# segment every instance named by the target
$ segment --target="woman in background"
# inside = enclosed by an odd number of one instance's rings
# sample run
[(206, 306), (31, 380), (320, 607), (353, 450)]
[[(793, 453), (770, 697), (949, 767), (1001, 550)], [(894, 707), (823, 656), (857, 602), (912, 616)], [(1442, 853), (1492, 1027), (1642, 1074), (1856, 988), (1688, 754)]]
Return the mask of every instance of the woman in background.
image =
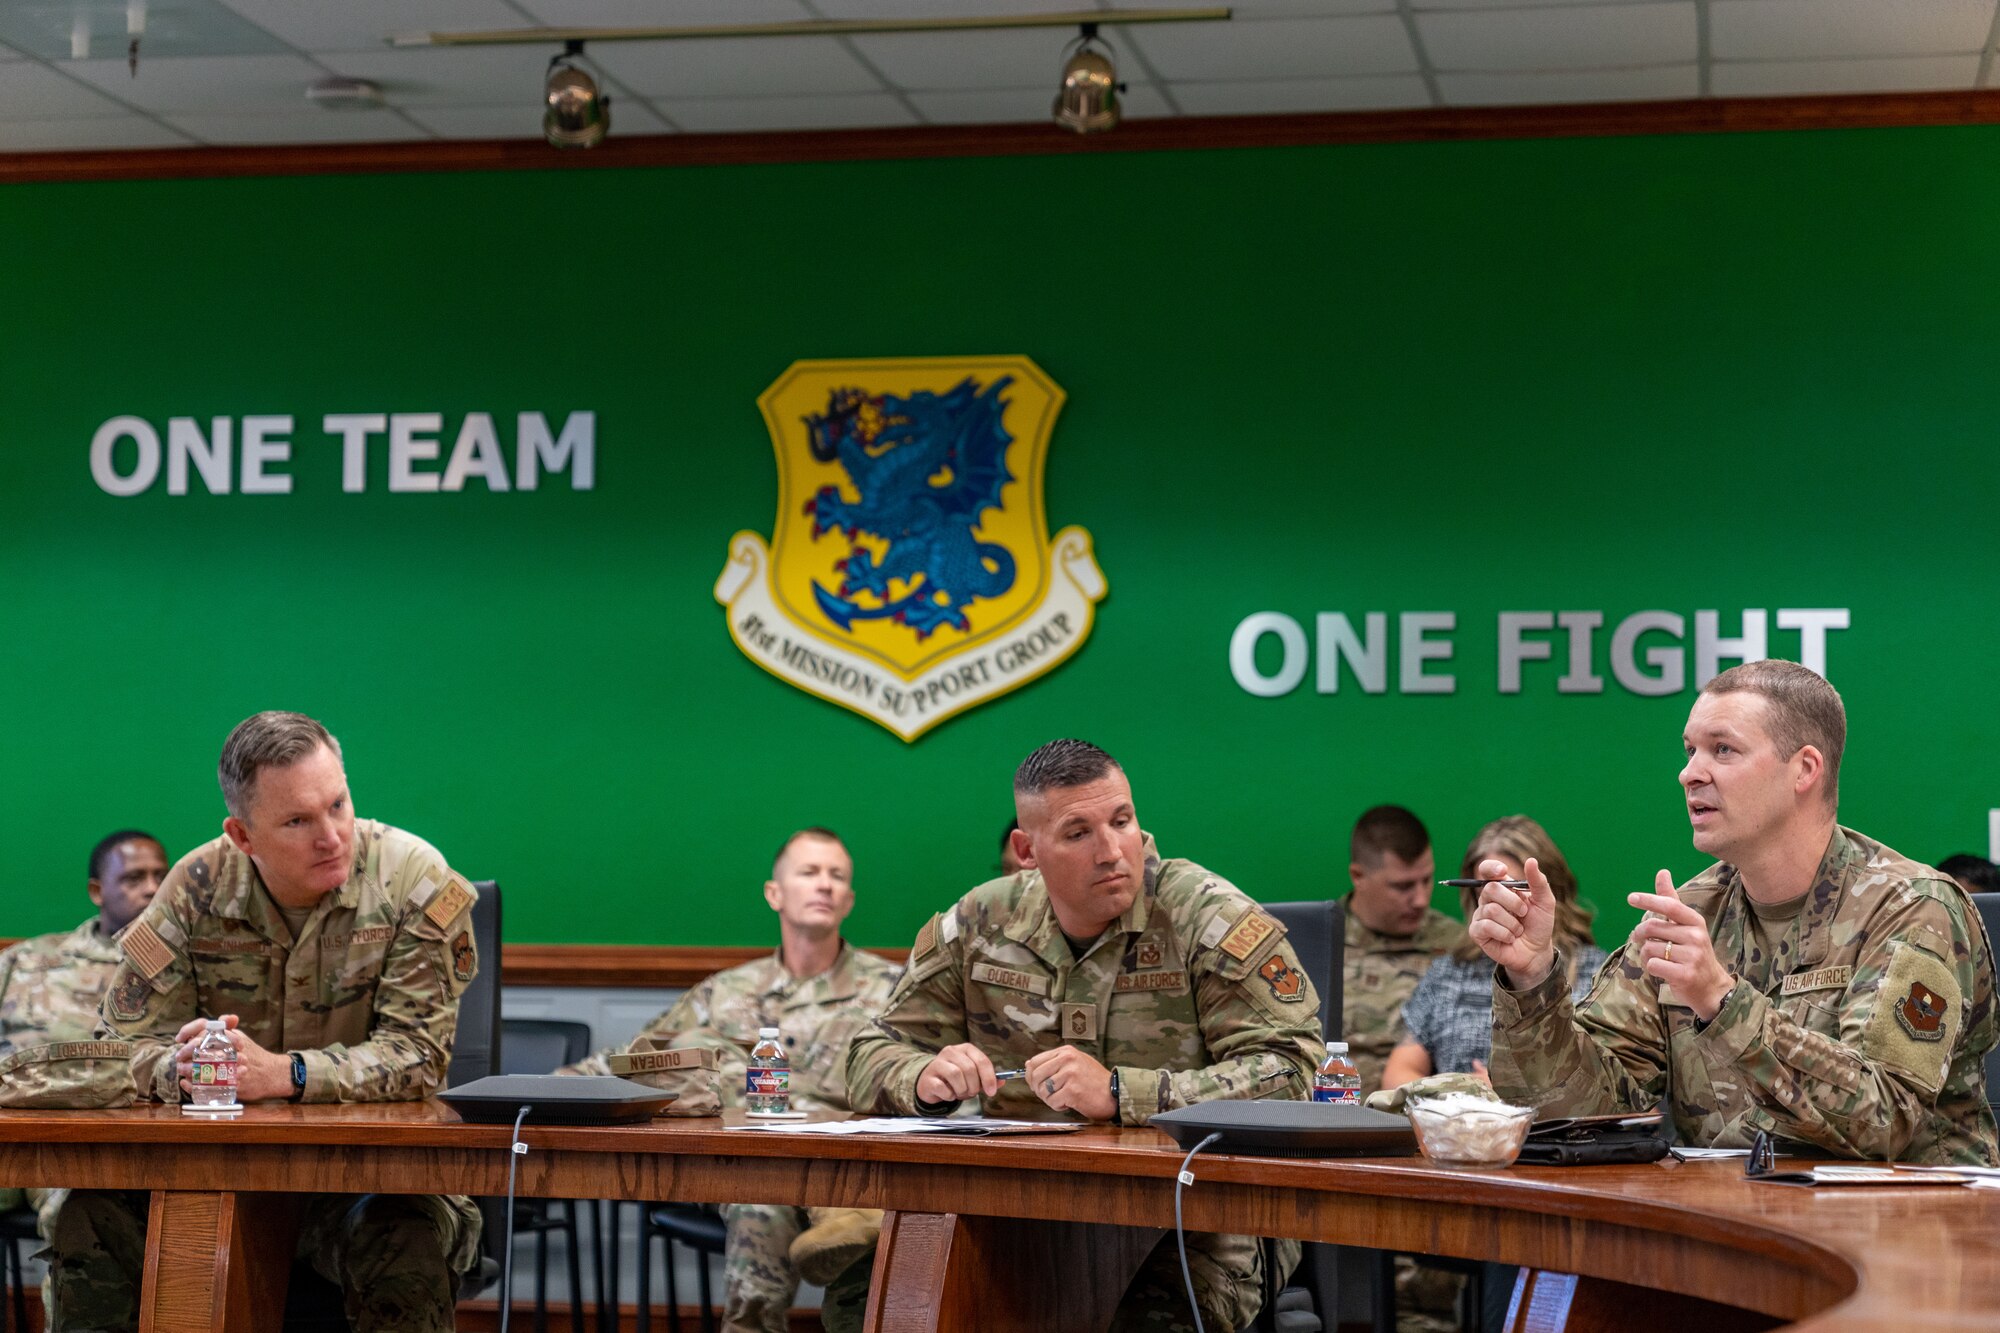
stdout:
[[(1432, 1073), (1475, 1073), (1484, 1078), (1491, 1044), (1493, 964), (1469, 937), (1431, 965), (1402, 1012), (1412, 1038), (1395, 1046), (1385, 1067), (1384, 1087), (1395, 1087)], [(1508, 878), (1524, 878), (1524, 862), (1533, 857), (1547, 878), (1557, 902), (1556, 939), (1569, 968), (1572, 996), (1581, 1001), (1607, 954), (1595, 945), (1591, 930), (1592, 912), (1578, 902), (1578, 883), (1563, 854), (1538, 822), (1522, 814), (1494, 820), (1478, 831), (1465, 851), (1460, 877), (1476, 878), (1480, 861), (1492, 858), (1504, 862)], [(1468, 919), (1477, 903), (1478, 889), (1461, 889), (1463, 912)]]

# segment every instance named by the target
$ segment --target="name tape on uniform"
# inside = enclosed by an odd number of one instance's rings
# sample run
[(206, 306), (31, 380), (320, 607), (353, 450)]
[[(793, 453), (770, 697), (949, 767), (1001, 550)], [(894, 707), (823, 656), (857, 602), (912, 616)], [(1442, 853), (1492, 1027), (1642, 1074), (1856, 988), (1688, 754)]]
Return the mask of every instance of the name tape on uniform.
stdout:
[(1187, 973), (1183, 970), (1120, 974), (1114, 984), (1115, 992), (1180, 991), (1187, 987)]
[(1052, 984), (1049, 979), (1028, 973), (984, 963), (973, 965), (970, 974), (975, 983), (989, 984), (1046, 997), (1051, 993)]
[(51, 1043), (14, 1052), (7, 1057), (6, 1068), (12, 1069), (35, 1064), (76, 1059), (106, 1059), (129, 1060), (132, 1048), (131, 1043), (125, 1041), (106, 1040)]
[(1848, 965), (1838, 965), (1788, 975), (1782, 981), (1782, 995), (1789, 996), (1826, 989), (1844, 990), (1852, 981), (1853, 967)]
[(607, 1062), (613, 1074), (654, 1073), (696, 1068), (711, 1070), (719, 1067), (720, 1053), (712, 1048), (684, 1048), (659, 1051), (617, 1053), (608, 1057)]

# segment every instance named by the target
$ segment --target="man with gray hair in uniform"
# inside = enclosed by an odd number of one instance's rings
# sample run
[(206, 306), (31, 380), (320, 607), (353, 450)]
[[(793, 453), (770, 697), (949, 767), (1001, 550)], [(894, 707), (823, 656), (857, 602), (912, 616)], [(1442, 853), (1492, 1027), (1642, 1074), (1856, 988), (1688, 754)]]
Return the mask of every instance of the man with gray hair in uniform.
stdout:
[[(190, 852), (175, 865), (151, 903), (123, 935), (98, 1035), (132, 1042), (130, 1070), (140, 1097), (178, 1104), (188, 1087), (191, 1048), (208, 1018), (222, 1019), (240, 1053), (238, 1096), (243, 1102), (357, 1102), (418, 1100), (444, 1085), (461, 994), (478, 966), (469, 917), (475, 891), (428, 843), (404, 831), (354, 815), (339, 744), (320, 723), (299, 713), (264, 712), (239, 723), (224, 745), (217, 773), (228, 812), (221, 837)], [(446, 1333), (453, 1328), (456, 1276), (475, 1260), (480, 1216), (468, 1198), (343, 1194), (312, 1196), (306, 1203), (297, 1253), (344, 1290), (346, 1315), (357, 1333)], [(63, 1204), (54, 1224), (46, 1295), (51, 1332), (136, 1329), (148, 1201), (143, 1193), (76, 1190)]]
[[(1057, 739), (1030, 753), (1014, 777), (1019, 828), (1011, 835), (1023, 871), (977, 887), (920, 929), (905, 974), (880, 1017), (849, 1046), (846, 1070), (851, 1102), (857, 1112), (938, 1116), (976, 1098), (986, 1115), (1142, 1126), (1160, 1112), (1212, 1099), (1305, 1096), (1324, 1053), (1317, 997), (1278, 921), (1232, 885), (1191, 861), (1163, 859), (1139, 823), (1126, 773), (1106, 751), (1082, 741)], [(1186, 1237), (1192, 1284), (1206, 1327), (1221, 1333), (1247, 1328), (1261, 1307), (1263, 1270), (1259, 1242), (1253, 1237), (1198, 1233)], [(1194, 1327), (1173, 1236), (1156, 1246), (1121, 1299), (1113, 1330), (1175, 1331)], [(849, 1289), (868, 1280), (858, 1262), (829, 1287), (829, 1322), (861, 1307)], [(1294, 1242), (1277, 1243), (1280, 1278), (1300, 1253)], [(996, 1068), (1024, 1067), (1025, 1078), (1000, 1080)]]

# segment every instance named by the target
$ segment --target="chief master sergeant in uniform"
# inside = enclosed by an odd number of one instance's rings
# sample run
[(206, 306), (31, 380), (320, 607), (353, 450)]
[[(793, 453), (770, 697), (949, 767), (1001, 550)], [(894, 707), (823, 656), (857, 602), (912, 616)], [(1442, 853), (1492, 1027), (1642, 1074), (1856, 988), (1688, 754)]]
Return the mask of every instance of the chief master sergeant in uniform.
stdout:
[[(475, 892), (427, 842), (384, 824), (354, 819), (338, 742), (316, 721), (295, 713), (266, 712), (240, 723), (223, 747), (218, 776), (229, 813), (222, 837), (189, 853), (173, 869), (154, 901), (121, 938), (123, 957), (104, 1003), (100, 1034), (133, 1042), (132, 1075), (141, 1097), (176, 1103), (187, 1085), (188, 1047), (206, 1017), (225, 1018), (241, 1054), (241, 1101), (361, 1102), (418, 1099), (442, 1086), (455, 1030), (459, 996), (477, 968), (469, 915)], [(456, 1275), (474, 1260), (480, 1221), (469, 1199), (399, 1195), (320, 1195), (307, 1202), (298, 1252), (344, 1290), (348, 1320), (360, 1332), (441, 1333), (452, 1328)], [(134, 1329), (146, 1214), (144, 1194), (77, 1190), (63, 1204), (54, 1229), (48, 1303), (53, 1331)]]
[[(1237, 889), (1191, 861), (1161, 860), (1138, 823), (1126, 775), (1109, 754), (1082, 741), (1058, 739), (1028, 755), (1014, 777), (1023, 872), (979, 886), (919, 931), (906, 973), (881, 1017), (848, 1048), (850, 1102), (858, 1112), (943, 1115), (973, 1097), (990, 1116), (1144, 1124), (1156, 1113), (1215, 1098), (1305, 1097), (1324, 1052), (1316, 996), (1278, 922)], [(1262, 1265), (1254, 1237), (1196, 1233), (1188, 1237), (1189, 1262), (1204, 1322), (1210, 1330), (1243, 1330), (1260, 1308)], [(1123, 1297), (1113, 1328), (1165, 1330), (1193, 1327), (1172, 1236), (1156, 1247)], [(1289, 1273), (1299, 1249), (1281, 1241), (1280, 1268)], [(1025, 1067), (1026, 1079), (999, 1082), (995, 1068)], [(858, 1263), (835, 1286), (868, 1276)]]
[[(127, 829), (105, 836), (90, 852), (86, 891), (99, 912), (71, 930), (23, 940), (0, 953), (0, 1056), (48, 1043), (90, 1041), (99, 1020), (100, 1005), (121, 955), (116, 937), (154, 897), (170, 866), (163, 845), (149, 833)], [(24, 1190), (0, 1189), (0, 1208), (12, 1208), (24, 1198), (36, 1210), (45, 1239), (64, 1194), (62, 1190), (34, 1187)]]
[[(796, 832), (783, 843), (762, 892), (778, 919), (781, 943), (775, 954), (711, 975), (638, 1034), (664, 1047), (714, 1047), (725, 1054), (720, 1082), (727, 1105), (742, 1105), (747, 1058), (760, 1027), (776, 1026), (789, 1049), (791, 1104), (795, 1110), (846, 1110), (845, 1049), (855, 1034), (882, 1008), (902, 970), (891, 962), (849, 946), (839, 931), (854, 905), (851, 857), (836, 833), (816, 826)], [(723, 1206), (726, 1231), (724, 1328), (731, 1333), (784, 1333), (801, 1274), (792, 1256), (830, 1254), (838, 1272), (838, 1255), (866, 1249), (882, 1220), (878, 1210), (803, 1208), (789, 1204)], [(559, 1073), (609, 1074), (607, 1050)], [(826, 1277), (808, 1261), (808, 1277)]]
[(1957, 883), (1836, 822), (1838, 770), (1847, 727), (1840, 697), (1821, 676), (1795, 663), (1767, 660), (1735, 667), (1702, 687), (1683, 735), (1687, 760), (1680, 776), (1697, 849), (1723, 860), (1679, 888), (1660, 870), (1654, 892), (1629, 895), (1647, 914), (1574, 1010), (1552, 938), (1553, 902), (1546, 880), (1530, 860), (1526, 893), (1488, 882), (1469, 928), (1496, 968), (1492, 1081), (1500, 1095), (1561, 1115), (1647, 1110), (1664, 1098), (1683, 1142), (1697, 1146), (1746, 1147), (1762, 1129), (1781, 1141), (1845, 1157), (1920, 1163), (2000, 1165), (1982, 1067), (1997, 1034), (1992, 953), (1978, 916)]

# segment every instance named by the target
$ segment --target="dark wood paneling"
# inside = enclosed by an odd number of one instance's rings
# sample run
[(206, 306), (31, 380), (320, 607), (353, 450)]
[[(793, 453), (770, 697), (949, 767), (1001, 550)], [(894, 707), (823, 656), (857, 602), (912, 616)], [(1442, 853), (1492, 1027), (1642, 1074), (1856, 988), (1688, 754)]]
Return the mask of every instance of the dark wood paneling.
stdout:
[[(505, 985), (593, 988), (597, 987), (686, 988), (717, 972), (771, 953), (770, 947), (713, 947), (510, 944), (503, 946), (502, 980)], [(876, 948), (867, 951), (901, 964), (907, 958), (908, 948)], [(0, 949), (18, 941), (0, 939)]]
[[(719, 971), (768, 955), (772, 949), (756, 947), (678, 947), (599, 945), (507, 945), (503, 946), (502, 983), (525, 986), (686, 988)], [(904, 962), (908, 949), (869, 949), (891, 961)]]
[(534, 140), (311, 145), (0, 154), (0, 183), (373, 173), (593, 169), (1240, 148), (1417, 141), (1610, 136), (2000, 123), (2000, 89), (1937, 92), (1716, 99), (1587, 105), (1415, 109), (1314, 114), (1176, 118), (1132, 121), (1109, 133), (1079, 137), (1047, 123), (866, 129), (807, 132), (614, 136), (597, 149), (560, 151)]

